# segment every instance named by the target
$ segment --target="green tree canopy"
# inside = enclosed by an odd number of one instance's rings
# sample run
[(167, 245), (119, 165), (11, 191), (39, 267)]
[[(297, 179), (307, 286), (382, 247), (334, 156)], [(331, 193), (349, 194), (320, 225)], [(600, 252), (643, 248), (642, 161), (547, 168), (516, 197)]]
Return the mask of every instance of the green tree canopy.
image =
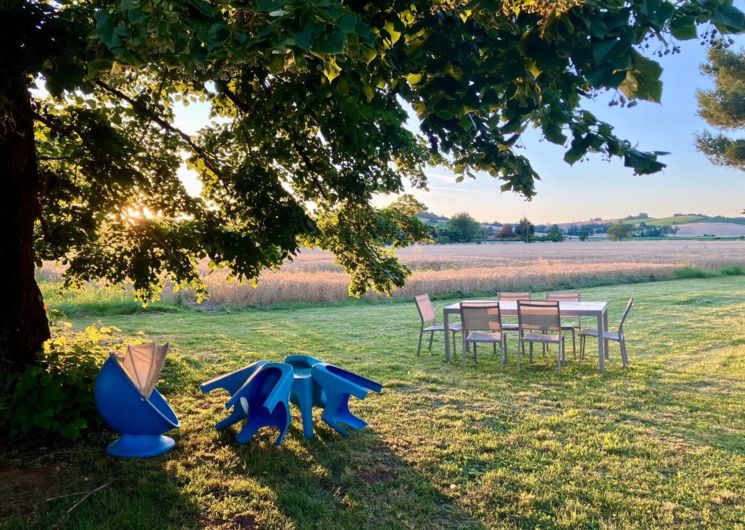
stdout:
[(527, 217), (523, 217), (519, 222), (514, 228), (514, 234), (529, 243), (530, 238), (535, 232), (535, 226), (531, 223)]
[[(700, 115), (713, 127), (722, 130), (732, 131), (745, 128), (745, 50), (735, 51), (715, 46), (708, 51), (709, 63), (702, 65), (701, 71), (714, 79), (715, 87), (711, 90), (700, 90), (697, 95)], [(720, 133), (705, 131), (696, 135), (696, 147), (702, 152), (715, 164), (745, 170), (745, 140), (732, 138)]]
[(447, 229), (450, 240), (456, 242), (470, 242), (481, 238), (482, 232), (481, 225), (472, 216), (464, 212), (453, 215), (448, 221)]
[(548, 229), (546, 237), (548, 240), (557, 242), (564, 241), (565, 237), (564, 231), (556, 224), (552, 224)]
[[(620, 158), (638, 174), (661, 170), (657, 152), (642, 152), (614, 134), (613, 127), (582, 108), (583, 99), (604, 90), (619, 90), (625, 97), (658, 101), (661, 93), (660, 67), (644, 50), (675, 51), (675, 40), (696, 38), (699, 27), (734, 33), (744, 30), (743, 15), (728, 1), (505, 0), (346, 2), (335, 0), (86, 0), (5, 0), (0, 5), (0, 148), (3, 277), (9, 288), (0, 305), (0, 377), (29, 361), (49, 333), (40, 293), (33, 278), (33, 261), (63, 260), (68, 283), (100, 278), (113, 283), (131, 280), (142, 299), (156, 295), (164, 278), (203, 292), (198, 262), (229, 268), (237, 278), (252, 278), (292, 256), (304, 244), (330, 249), (352, 276), (351, 291), (357, 295), (369, 287), (386, 292), (404, 283), (407, 273), (389, 249), (422, 238), (422, 228), (409, 220), (405, 204), (379, 210), (370, 203), (374, 195), (427, 187), (423, 168), (430, 163), (448, 166), (462, 179), (483, 171), (501, 181), (501, 188), (532, 196), (537, 175), (527, 158), (514, 149), (527, 127), (537, 126), (547, 140), (568, 147), (564, 159), (574, 164), (590, 152)], [(185, 134), (175, 121), (176, 104), (199, 101), (209, 105), (211, 121), (196, 135)], [(195, 197), (187, 193), (176, 172), (184, 161), (197, 174), (203, 190)], [(410, 107), (420, 120), (417, 133), (406, 127)]]
[(610, 226), (607, 232), (607, 239), (614, 241), (618, 241), (627, 239), (631, 239), (633, 235), (633, 226), (629, 224), (619, 222)]

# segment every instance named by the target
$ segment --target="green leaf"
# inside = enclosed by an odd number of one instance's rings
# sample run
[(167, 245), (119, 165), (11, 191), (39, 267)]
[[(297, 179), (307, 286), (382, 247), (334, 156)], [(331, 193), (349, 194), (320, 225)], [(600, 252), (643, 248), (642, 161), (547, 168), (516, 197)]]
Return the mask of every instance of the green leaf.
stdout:
[(406, 76), (407, 80), (410, 85), (417, 85), (422, 81), (423, 77), (423, 75), (419, 73), (420, 74), (413, 74), (413, 73)]
[(334, 54), (339, 54), (343, 52), (346, 38), (344, 31), (338, 28), (333, 33), (320, 42), (312, 44), (313, 51), (321, 52), (321, 53), (333, 55)]
[(324, 74), (328, 81), (333, 81), (341, 73), (341, 69), (334, 59), (331, 59), (326, 62), (324, 70)]
[(384, 26), (385, 31), (390, 35), (391, 44), (395, 44), (399, 40), (401, 33), (396, 30), (393, 22), (386, 22)]
[(285, 0), (256, 0), (256, 9), (261, 12), (272, 12), (281, 9), (285, 4)]
[(96, 20), (96, 31), (101, 40), (106, 46), (111, 47), (111, 43), (114, 37), (114, 31), (115, 27), (112, 19), (109, 13), (104, 10), (97, 10), (94, 16)]
[(347, 13), (341, 16), (338, 21), (338, 26), (346, 33), (353, 33), (360, 19), (356, 15)]
[(738, 33), (745, 32), (745, 15), (738, 9), (731, 5), (726, 5), (726, 4), (719, 7), (716, 12), (713, 20), (715, 25), (720, 31), (725, 32)]
[(98, 59), (88, 63), (88, 70), (86, 80), (91, 80), (97, 77), (102, 73), (107, 72), (111, 69), (113, 63), (111, 59)]
[(634, 50), (632, 53), (632, 67), (626, 72), (626, 77), (619, 87), (622, 93), (630, 98), (635, 98), (657, 102), (661, 101), (662, 85), (660, 78), (662, 69), (659, 64), (643, 56)]
[(613, 39), (593, 44), (592, 49), (593, 56), (597, 64), (598, 63), (603, 63), (610, 57), (614, 57), (617, 53), (622, 51), (625, 47), (624, 43), (618, 39)]
[(679, 40), (689, 40), (697, 37), (697, 31), (694, 16), (680, 16), (673, 19), (670, 24), (670, 30), (672, 35)]

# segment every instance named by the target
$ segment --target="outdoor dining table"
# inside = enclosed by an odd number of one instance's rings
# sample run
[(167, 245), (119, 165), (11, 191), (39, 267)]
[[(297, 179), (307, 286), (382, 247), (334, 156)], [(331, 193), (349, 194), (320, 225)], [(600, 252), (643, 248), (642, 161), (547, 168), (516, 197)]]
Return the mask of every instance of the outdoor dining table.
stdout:
[[(559, 301), (561, 317), (589, 317), (597, 319), (597, 328), (599, 332), (598, 344), (599, 371), (605, 371), (604, 362), (607, 357), (608, 345), (608, 339), (603, 340), (603, 332), (608, 330), (607, 302), (585, 302)], [(450, 338), (449, 319), (451, 315), (460, 313), (460, 303), (455, 303), (444, 307), (443, 312), (444, 335), (445, 345), (445, 362), (450, 363)], [(517, 301), (499, 301), (501, 316), (517, 316)], [(492, 303), (497, 300), (487, 300)]]

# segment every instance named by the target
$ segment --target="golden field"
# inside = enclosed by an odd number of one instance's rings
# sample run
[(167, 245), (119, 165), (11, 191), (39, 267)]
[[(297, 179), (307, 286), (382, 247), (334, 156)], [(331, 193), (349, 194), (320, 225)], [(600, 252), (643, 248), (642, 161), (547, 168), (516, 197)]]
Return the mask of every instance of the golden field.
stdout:
[[(745, 264), (745, 241), (631, 241), (615, 242), (512, 243), (453, 245), (421, 245), (399, 250), (397, 256), (413, 270), (405, 287), (396, 291), (393, 296), (409, 296), (420, 293), (484, 292), (532, 287), (537, 289), (564, 285), (585, 285), (624, 278), (630, 281), (673, 276), (676, 270), (688, 266), (711, 269), (734, 263)], [(305, 250), (293, 261), (285, 264), (281, 270), (266, 272), (259, 280), (257, 287), (225, 281), (226, 274), (218, 273), (207, 278), (212, 301), (217, 303), (262, 305), (291, 300), (315, 302), (340, 300), (347, 297), (348, 278), (329, 253), (316, 250)]]
[[(745, 241), (733, 240), (723, 241), (665, 240), (659, 241), (531, 243), (500, 243), (456, 245), (419, 245), (399, 250), (396, 255), (413, 270), (405, 287), (396, 291), (393, 296), (409, 296), (419, 293), (488, 292), (528, 288), (538, 289), (568, 286), (581, 286), (622, 281), (640, 281), (673, 277), (679, 269), (690, 266), (711, 270), (730, 264), (745, 264)], [(210, 303), (238, 305), (265, 305), (288, 301), (309, 302), (326, 302), (344, 300), (347, 296), (348, 277), (329, 252), (317, 250), (304, 250), (295, 259), (284, 264), (280, 270), (266, 272), (258, 279), (258, 286), (227, 280), (227, 271), (218, 272), (205, 277), (210, 294)], [(41, 278), (56, 280), (61, 269), (48, 263), (41, 272)], [(188, 293), (173, 294), (168, 288), (163, 297), (167, 300), (177, 295), (189, 301), (194, 297)], [(369, 297), (381, 297), (370, 292)]]

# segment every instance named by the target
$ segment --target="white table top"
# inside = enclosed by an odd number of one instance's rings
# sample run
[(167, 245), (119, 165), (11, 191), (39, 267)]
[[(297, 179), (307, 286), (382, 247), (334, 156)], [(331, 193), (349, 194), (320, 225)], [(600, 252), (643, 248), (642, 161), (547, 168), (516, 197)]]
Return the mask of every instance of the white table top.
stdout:
[[(599, 314), (607, 310), (608, 302), (581, 302), (559, 301), (560, 311), (565, 313), (595, 315)], [(499, 301), (500, 309), (504, 312), (517, 312), (517, 301)], [(456, 313), (460, 311), (460, 302), (446, 306), (443, 310), (449, 313)], [(467, 301), (490, 302), (496, 303), (498, 300), (493, 299), (491, 300), (467, 300)]]

